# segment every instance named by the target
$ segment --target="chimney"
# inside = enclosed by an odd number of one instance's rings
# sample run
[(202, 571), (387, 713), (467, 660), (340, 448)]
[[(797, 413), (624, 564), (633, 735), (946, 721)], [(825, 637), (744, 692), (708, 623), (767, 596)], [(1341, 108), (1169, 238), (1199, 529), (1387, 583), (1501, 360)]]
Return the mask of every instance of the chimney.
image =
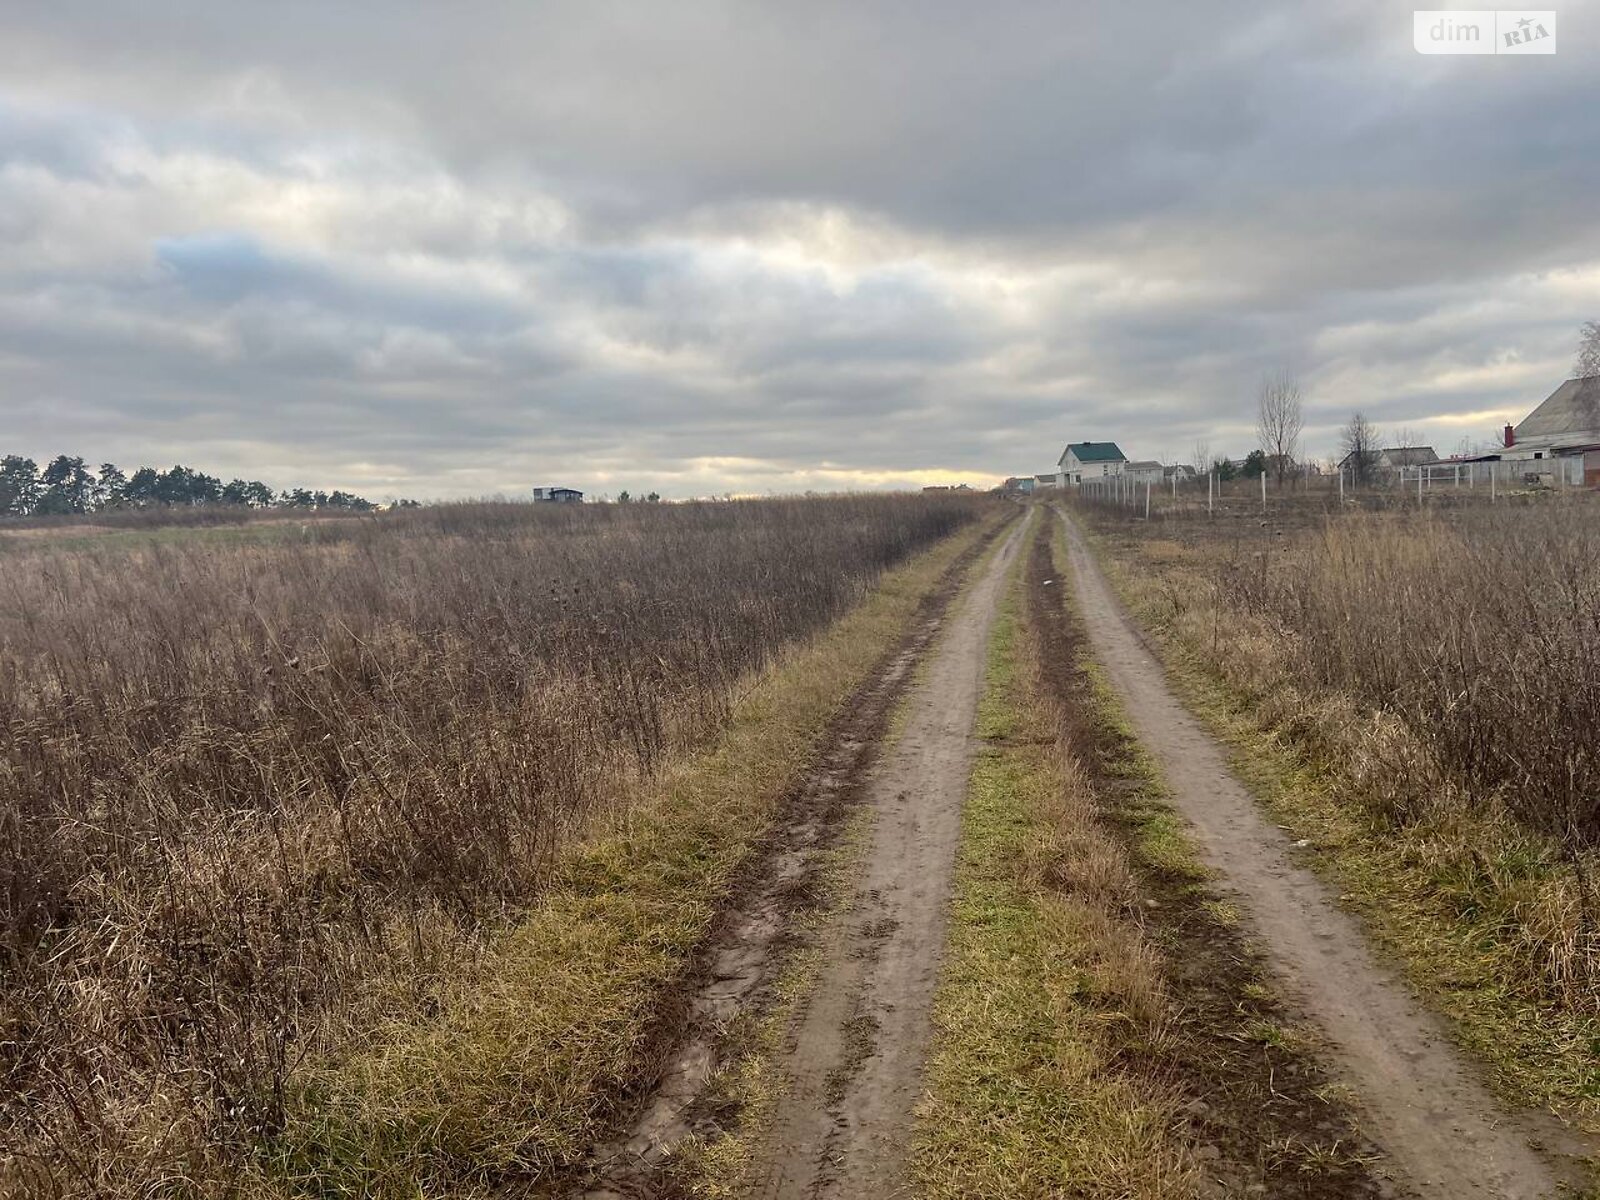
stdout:
[(1508, 423), (1504, 428), (1503, 444), (1507, 448), (1515, 446), (1515, 431), (1514, 426)]

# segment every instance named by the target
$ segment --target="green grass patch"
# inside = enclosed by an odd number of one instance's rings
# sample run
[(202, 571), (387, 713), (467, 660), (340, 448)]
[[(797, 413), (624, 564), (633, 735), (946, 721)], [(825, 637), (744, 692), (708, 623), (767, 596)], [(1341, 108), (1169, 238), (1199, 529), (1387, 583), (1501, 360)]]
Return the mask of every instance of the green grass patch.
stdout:
[(985, 742), (974, 765), (964, 817), (946, 958), (934, 1015), (935, 1035), (928, 1065), (927, 1094), (918, 1114), (912, 1172), (917, 1193), (930, 1198), (1079, 1196), (1136, 1197), (1182, 1194), (1188, 1168), (1167, 1138), (1171, 1119), (1166, 1098), (1121, 1071), (1113, 1058), (1124, 1020), (1106, 1001), (1098, 977), (1105, 947), (1095, 944), (1095, 924), (1078, 901), (1036, 885), (1026, 864), (1039, 846), (1057, 838), (1056, 803), (1067, 784), (1053, 737), (1026, 685), (1017, 587), (1025, 554), (1020, 556), (992, 635), (977, 730)]

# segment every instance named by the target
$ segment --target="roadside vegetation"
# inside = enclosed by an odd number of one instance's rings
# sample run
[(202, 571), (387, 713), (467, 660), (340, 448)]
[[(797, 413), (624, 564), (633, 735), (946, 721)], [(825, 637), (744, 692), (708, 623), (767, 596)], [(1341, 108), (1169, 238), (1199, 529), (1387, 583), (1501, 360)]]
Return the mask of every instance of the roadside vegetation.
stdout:
[(1235, 749), (1238, 766), (1285, 824), (1309, 839), (1384, 940), (1492, 1070), (1493, 1083), (1512, 1102), (1555, 1109), (1595, 1130), (1600, 1124), (1600, 755), (1600, 530), (1594, 498), (1576, 494), (1344, 514), (1275, 505), (1268, 517), (1130, 521), (1125, 512), (1084, 507), (1113, 580), (1196, 708)]
[(1366, 1169), (1365, 1145), (1274, 999), (1228, 908), (1217, 901), (1164, 796), (1162, 783), (1126, 728), (1082, 638), (1055, 521), (1048, 520), (1020, 565), (994, 633), (978, 731), (984, 742), (971, 782), (924, 1106), (919, 1116), (915, 1176), (919, 1194), (939, 1200), (973, 1196), (1141, 1198), (1262, 1194), (1321, 1197), (1379, 1194)]
[(301, 1191), (322, 1195), (410, 1195), (437, 1186), (464, 1195), (570, 1164), (606, 1122), (608, 1103), (645, 1073), (662, 1002), (704, 931), (718, 893), (835, 706), (895, 638), (984, 508), (956, 498), (858, 497), (685, 506), (455, 506), (393, 514), (381, 524), (326, 525), (290, 542), (33, 545), (6, 556), (0, 630), (0, 1191), (22, 1197)]

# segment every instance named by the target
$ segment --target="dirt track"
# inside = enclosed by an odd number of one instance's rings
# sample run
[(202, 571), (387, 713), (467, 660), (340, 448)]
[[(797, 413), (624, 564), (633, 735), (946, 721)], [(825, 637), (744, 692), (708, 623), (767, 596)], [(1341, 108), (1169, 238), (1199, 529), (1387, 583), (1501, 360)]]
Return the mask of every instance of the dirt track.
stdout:
[(984, 677), (988, 636), (1007, 570), (1023, 539), (1020, 521), (948, 622), (922, 676), (907, 699), (905, 725), (872, 776), (864, 801), (875, 811), (871, 838), (854, 897), (824, 937), (825, 960), (809, 1006), (799, 1022), (784, 1064), (793, 1084), (779, 1104), (754, 1193), (771, 1200), (833, 1196), (883, 1198), (900, 1194), (907, 1138), (921, 1086), (921, 1070), (940, 964), (960, 826), (975, 745), (973, 729)]
[(1325, 1033), (1327, 1065), (1355, 1091), (1366, 1132), (1384, 1149), (1406, 1182), (1422, 1196), (1444, 1200), (1527, 1200), (1556, 1195), (1556, 1177), (1519, 1128), (1475, 1079), (1438, 1019), (1416, 1004), (1407, 988), (1377, 962), (1358, 923), (1312, 873), (1292, 860), (1289, 839), (1261, 815), (1253, 799), (1229, 769), (1222, 751), (1170, 692), (1162, 668), (1124, 616), (1076, 528), (1067, 521), (1075, 586), (1087, 631), (1139, 738), (1156, 759), (1172, 791), (1172, 804), (1192, 823), (1195, 840), (1206, 862), (1221, 873), (1220, 887), (1240, 906), (1286, 992)]

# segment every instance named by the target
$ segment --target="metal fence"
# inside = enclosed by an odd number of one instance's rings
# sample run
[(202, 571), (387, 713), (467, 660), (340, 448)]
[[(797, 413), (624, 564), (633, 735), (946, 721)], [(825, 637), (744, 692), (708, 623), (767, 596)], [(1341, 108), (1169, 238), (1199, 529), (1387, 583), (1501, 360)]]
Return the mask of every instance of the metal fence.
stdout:
[(1492, 491), (1537, 487), (1560, 488), (1585, 486), (1584, 458), (1581, 454), (1544, 458), (1431, 464), (1398, 469), (1396, 486), (1427, 491), (1439, 488), (1488, 488)]
[(1406, 506), (1430, 501), (1483, 502), (1533, 491), (1564, 491), (1585, 489), (1585, 461), (1583, 456), (1468, 462), (1446, 462), (1379, 471), (1370, 479), (1358, 484), (1348, 472), (1298, 476), (1280, 485), (1266, 477), (1222, 480), (1213, 474), (1159, 482), (1120, 475), (1088, 479), (1062, 489), (1062, 494), (1107, 507), (1118, 508), (1135, 517), (1189, 517), (1248, 511), (1264, 514), (1308, 505), (1377, 507)]

